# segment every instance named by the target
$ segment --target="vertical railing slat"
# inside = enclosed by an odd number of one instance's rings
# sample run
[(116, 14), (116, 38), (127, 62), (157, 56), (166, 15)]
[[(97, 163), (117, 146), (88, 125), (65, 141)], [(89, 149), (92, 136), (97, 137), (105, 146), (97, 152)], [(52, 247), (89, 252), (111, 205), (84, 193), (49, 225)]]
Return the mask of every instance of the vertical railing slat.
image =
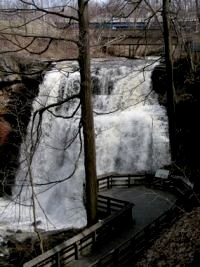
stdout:
[(57, 267), (61, 267), (61, 263), (60, 252), (57, 252), (55, 256), (56, 256), (56, 265)]

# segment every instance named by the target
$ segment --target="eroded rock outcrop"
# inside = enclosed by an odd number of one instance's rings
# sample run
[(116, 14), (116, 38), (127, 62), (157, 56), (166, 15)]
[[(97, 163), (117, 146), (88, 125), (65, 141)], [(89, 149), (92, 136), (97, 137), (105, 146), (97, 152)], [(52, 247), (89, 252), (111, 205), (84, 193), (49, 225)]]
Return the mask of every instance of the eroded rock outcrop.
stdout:
[[(194, 184), (198, 184), (197, 188), (200, 193), (200, 183), (199, 179), (200, 169), (200, 158), (195, 155), (199, 155), (200, 145), (200, 131), (198, 123), (198, 118), (200, 111), (200, 64), (196, 66), (195, 70), (191, 70), (188, 60), (183, 58), (174, 63), (174, 81), (176, 92), (177, 97), (176, 110), (176, 143), (177, 147), (176, 156), (176, 162), (175, 171), (181, 171), (180, 175), (185, 175), (191, 179)], [(166, 96), (167, 86), (167, 82), (166, 71), (164, 63), (159, 64), (153, 72), (152, 77), (153, 86), (154, 90), (158, 93), (159, 97), (160, 104), (167, 106), (167, 100)]]
[(26, 130), (31, 114), (32, 101), (38, 95), (38, 86), (41, 81), (43, 76), (42, 74), (47, 65), (48, 64), (43, 64), (26, 60), (26, 62), (20, 58), (8, 56), (6, 57), (0, 57), (0, 196), (5, 194), (12, 195), (12, 187), (14, 183), (14, 179), (18, 163), (19, 149), (22, 139), (26, 134)]
[(8, 139), (8, 137), (12, 129), (9, 123), (10, 122), (7, 122), (4, 118), (0, 116), (0, 145), (2, 145), (6, 143), (7, 143)]

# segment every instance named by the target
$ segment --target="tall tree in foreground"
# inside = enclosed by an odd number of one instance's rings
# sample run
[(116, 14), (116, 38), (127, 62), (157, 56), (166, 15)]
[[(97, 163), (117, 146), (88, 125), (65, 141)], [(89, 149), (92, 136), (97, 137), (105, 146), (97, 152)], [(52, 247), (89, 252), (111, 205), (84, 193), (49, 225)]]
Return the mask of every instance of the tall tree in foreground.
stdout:
[[(8, 42), (14, 48), (10, 49), (5, 49), (1, 53), (5, 54), (10, 52), (14, 53), (21, 52), (26, 52), (39, 56), (41, 55), (51, 48), (54, 42), (63, 42), (76, 45), (76, 55), (78, 52), (78, 61), (80, 69), (80, 92), (62, 101), (58, 101), (49, 106), (43, 107), (36, 112), (42, 119), (42, 114), (46, 111), (50, 111), (52, 107), (60, 105), (76, 98), (80, 99), (81, 107), (81, 125), (83, 130), (85, 161), (86, 197), (86, 206), (88, 225), (90, 225), (96, 222), (97, 192), (96, 156), (94, 128), (92, 103), (91, 99), (92, 95), (91, 85), (90, 62), (89, 39), (89, 32), (88, 9), (89, 1), (85, 0), (71, 1), (72, 0), (65, 1), (63, 5), (59, 5), (49, 8), (33, 0), (19, 0), (13, 7), (8, 9), (3, 9), (4, 13), (9, 16), (13, 14), (17, 17), (21, 14), (26, 16), (26, 20), (19, 23), (16, 19), (13, 26), (2, 27), (1, 33)], [(42, 27), (45, 27), (43, 21), (47, 21), (48, 30), (45, 34), (39, 27), (42, 21)], [(64, 28), (60, 27), (55, 24), (56, 20), (62, 25), (63, 22)], [(77, 41), (77, 35), (78, 31), (76, 27), (78, 24), (79, 28), (79, 36)], [(73, 117), (78, 110), (78, 107), (73, 114)], [(74, 31), (73, 24), (76, 24)], [(35, 41), (39, 41), (33, 45)], [(40, 52), (40, 45), (42, 49)], [(60, 182), (62, 181), (59, 176)], [(67, 55), (65, 59), (67, 60)]]
[(199, 0), (195, 0), (196, 10), (197, 18), (200, 25), (200, 5)]
[(94, 129), (93, 112), (91, 96), (92, 96), (91, 83), (90, 62), (89, 39), (89, 32), (88, 9), (88, 0), (78, 0), (79, 26), (79, 64), (80, 68), (81, 88), (80, 95), (81, 101), (82, 121), (84, 141), (85, 165), (86, 189), (86, 203), (88, 226), (96, 222), (97, 196), (97, 184), (96, 163), (96, 159), (95, 138)]
[(167, 79), (168, 82), (167, 87), (167, 109), (168, 113), (169, 131), (170, 144), (172, 161), (176, 160), (175, 159), (176, 153), (176, 142), (175, 138), (176, 134), (175, 115), (175, 104), (176, 100), (174, 82), (173, 75), (173, 71), (172, 50), (171, 44), (170, 27), (170, 5), (171, 1), (169, 0), (163, 0), (163, 32), (164, 36), (165, 56), (166, 65)]

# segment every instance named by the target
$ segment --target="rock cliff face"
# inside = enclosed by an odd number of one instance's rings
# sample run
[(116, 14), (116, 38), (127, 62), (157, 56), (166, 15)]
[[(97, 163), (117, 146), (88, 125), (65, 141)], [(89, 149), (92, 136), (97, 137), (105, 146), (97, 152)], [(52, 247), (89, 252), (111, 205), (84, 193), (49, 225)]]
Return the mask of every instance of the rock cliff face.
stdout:
[[(200, 183), (198, 180), (198, 177), (200, 173), (200, 158), (195, 155), (199, 155), (200, 147), (200, 132), (198, 122), (198, 118), (200, 111), (200, 64), (196, 65), (196, 69), (192, 71), (188, 62), (186, 59), (181, 59), (174, 63), (174, 80), (177, 97), (176, 110), (176, 139), (177, 147), (176, 164), (182, 172), (181, 175), (185, 175), (191, 178), (194, 183)], [(162, 105), (166, 105), (166, 90), (167, 92), (166, 72), (164, 64), (159, 65), (161, 66), (156, 67), (154, 71), (152, 76), (153, 86), (154, 90), (159, 94), (159, 100)], [(200, 192), (200, 186), (199, 189)]]
[(22, 139), (26, 135), (26, 130), (31, 114), (32, 101), (38, 93), (38, 86), (42, 78), (42, 73), (45, 67), (44, 65), (36, 62), (24, 62), (19, 58), (3, 57), (5, 58), (0, 58), (0, 196), (5, 194), (12, 195), (12, 186), (14, 183), (14, 179), (18, 163), (18, 159), (19, 149)]
[(0, 117), (0, 145), (2, 145), (6, 143), (7, 143), (9, 134), (10, 133), (12, 129), (9, 123), (2, 117)]

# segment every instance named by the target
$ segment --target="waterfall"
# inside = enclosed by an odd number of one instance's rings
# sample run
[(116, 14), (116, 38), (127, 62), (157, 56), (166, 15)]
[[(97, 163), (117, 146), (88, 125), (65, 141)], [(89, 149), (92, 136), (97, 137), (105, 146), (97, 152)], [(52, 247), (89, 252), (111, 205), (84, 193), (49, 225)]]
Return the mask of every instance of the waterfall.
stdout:
[[(6, 226), (8, 222), (15, 229), (32, 229), (33, 217), (31, 209), (32, 203), (30, 196), (34, 195), (38, 227), (45, 230), (59, 228), (83, 227), (86, 223), (86, 214), (83, 201), (84, 175), (82, 137), (80, 126), (80, 110), (70, 119), (63, 118), (74, 113), (80, 103), (76, 98), (68, 102), (44, 112), (41, 121), (41, 125), (38, 124), (40, 120), (38, 113), (34, 118), (34, 126), (32, 126), (33, 114), (28, 129), (28, 134), (21, 147), (20, 166), (17, 174), (15, 187), (12, 200), (0, 199), (1, 224), (0, 229)], [(156, 93), (151, 90), (151, 74), (155, 64), (154, 59), (144, 60), (128, 60), (116, 59), (114, 60), (93, 60), (91, 70), (92, 71), (94, 112), (97, 156), (97, 171), (98, 175), (110, 172), (125, 173), (152, 172), (170, 162), (167, 118), (165, 108), (159, 105)], [(40, 92), (33, 105), (33, 113), (40, 108), (61, 101), (79, 91), (79, 74), (76, 62), (61, 62), (45, 75), (44, 80), (40, 87)]]

